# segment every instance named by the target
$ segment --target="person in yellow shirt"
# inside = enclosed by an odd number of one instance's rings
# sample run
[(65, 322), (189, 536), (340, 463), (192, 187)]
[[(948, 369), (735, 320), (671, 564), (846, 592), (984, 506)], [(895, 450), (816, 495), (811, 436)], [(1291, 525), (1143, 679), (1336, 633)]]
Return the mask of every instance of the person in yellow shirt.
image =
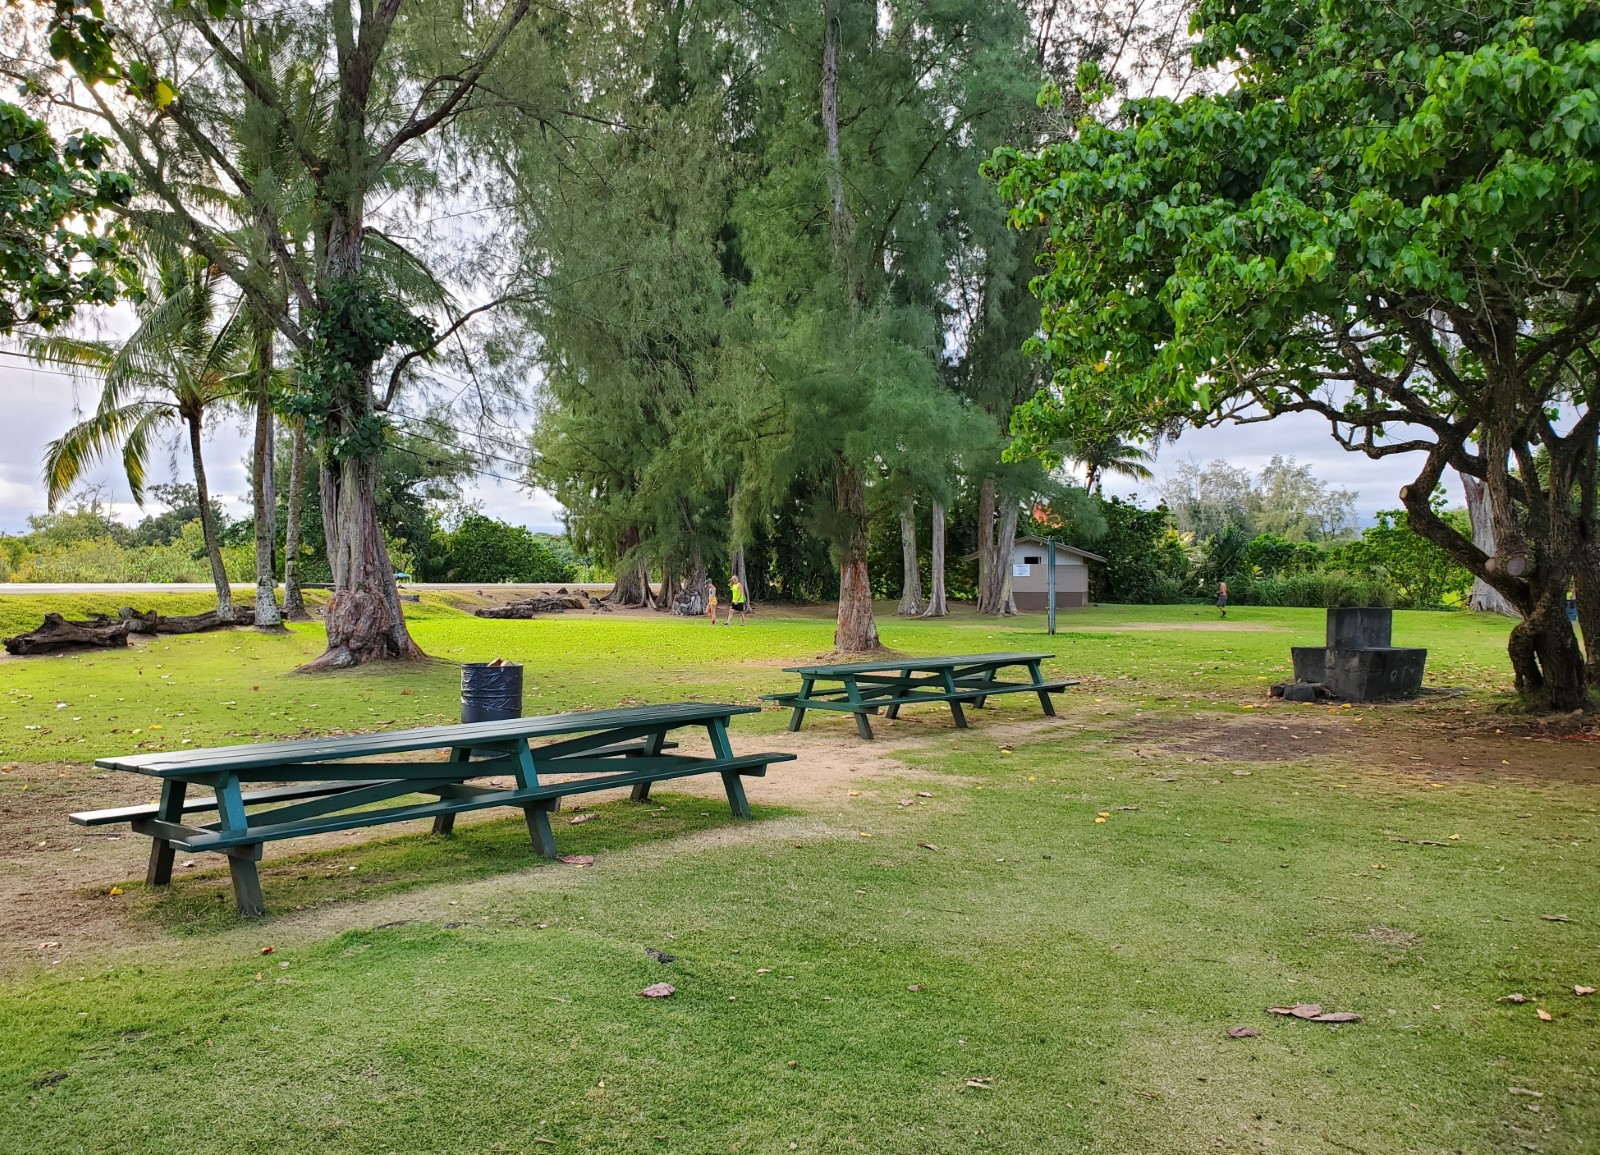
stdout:
[(745, 624), (748, 608), (748, 601), (742, 584), (736, 575), (730, 578), (730, 600), (726, 624), (731, 626), (735, 614), (737, 614), (741, 625)]

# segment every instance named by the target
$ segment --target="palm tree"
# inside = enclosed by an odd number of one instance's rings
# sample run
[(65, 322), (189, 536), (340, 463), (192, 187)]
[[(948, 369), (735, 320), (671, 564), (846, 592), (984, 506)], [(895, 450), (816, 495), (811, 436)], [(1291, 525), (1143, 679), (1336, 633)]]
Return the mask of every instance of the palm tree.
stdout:
[(1151, 452), (1123, 439), (1115, 433), (1105, 433), (1073, 442), (1067, 454), (1085, 468), (1085, 487), (1097, 496), (1101, 493), (1103, 479), (1107, 473), (1138, 480), (1151, 480), (1154, 475), (1147, 465), (1155, 460)]
[(93, 464), (118, 450), (134, 501), (144, 504), (146, 470), (152, 445), (164, 429), (177, 422), (187, 433), (203, 533), (222, 620), (232, 620), (235, 614), (208, 488), (202, 450), (205, 414), (217, 403), (240, 396), (250, 385), (250, 340), (236, 305), (219, 299), (214, 278), (205, 261), (173, 249), (151, 248), (144, 301), (137, 306), (139, 325), (122, 344), (58, 336), (39, 337), (28, 344), (34, 359), (73, 366), (98, 378), (102, 391), (94, 413), (47, 446), (44, 467), (48, 501), (52, 508)]

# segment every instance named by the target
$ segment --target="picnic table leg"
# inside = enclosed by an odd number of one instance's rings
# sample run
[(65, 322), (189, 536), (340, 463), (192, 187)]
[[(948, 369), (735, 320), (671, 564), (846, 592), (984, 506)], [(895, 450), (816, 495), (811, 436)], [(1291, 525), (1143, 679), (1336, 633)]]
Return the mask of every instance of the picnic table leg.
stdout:
[(265, 914), (264, 902), (256, 863), (261, 855), (261, 843), (231, 848), (227, 852), (232, 883), (238, 914), (248, 917), (259, 917)]
[[(661, 731), (647, 738), (645, 748), (640, 756), (655, 756), (660, 754), (665, 738), (665, 731)], [(649, 796), (652, 782), (646, 781), (633, 784), (630, 791), (630, 801), (644, 803), (649, 801)]]
[[(147, 869), (146, 883), (151, 886), (165, 886), (170, 884), (175, 855), (169, 839), (155, 838), (152, 843)], [(177, 823), (182, 821), (187, 782), (167, 778), (163, 783), (156, 817), (164, 821)]]
[[(1040, 689), (1037, 693), (1043, 713), (1047, 716), (1053, 717), (1056, 713), (1048, 691)], [(1030, 662), (1028, 665), (1034, 684), (1039, 685), (1043, 683), (1039, 662)]]
[[(556, 858), (556, 846), (548, 814), (559, 805), (559, 797), (538, 802), (524, 807), (525, 818), (536, 853), (541, 857)], [(520, 789), (535, 789), (540, 785), (533, 754), (527, 743), (523, 742), (518, 749), (515, 776)]]
[[(795, 732), (799, 730), (806, 712), (805, 708), (797, 705), (793, 709), (791, 718), (788, 728), (789, 732)], [(799, 696), (802, 700), (809, 697), (813, 687), (815, 679), (811, 677), (802, 676), (802, 685)]]
[[(951, 696), (948, 702), (956, 728), (961, 729), (967, 729), (967, 721), (960, 701)], [(942, 673), (942, 680), (947, 693), (955, 695), (958, 691), (952, 672), (946, 668)]]
[(556, 846), (548, 814), (553, 804), (548, 802), (524, 807), (525, 818), (536, 853), (543, 858), (556, 858)]
[[(452, 813), (436, 815), (433, 821), (431, 833), (440, 836), (448, 836), (452, 834), (456, 815)], [(447, 762), (457, 763), (470, 761), (471, 749), (453, 748)]]
[[(866, 711), (858, 708), (853, 714), (859, 736), (864, 739), (871, 740), (874, 736)], [(842, 680), (847, 695), (848, 701), (858, 707), (862, 706), (862, 700), (856, 678), (847, 674)]]
[(886, 718), (893, 720), (898, 718), (898, 713), (900, 706), (909, 693), (910, 685), (901, 685), (896, 688), (892, 699), (885, 711)]
[[(730, 771), (721, 774), (732, 814), (737, 819), (751, 819), (752, 817), (740, 773)], [(727, 732), (727, 719), (719, 718), (708, 722), (707, 729), (715, 757), (720, 760), (733, 758), (733, 754)]]

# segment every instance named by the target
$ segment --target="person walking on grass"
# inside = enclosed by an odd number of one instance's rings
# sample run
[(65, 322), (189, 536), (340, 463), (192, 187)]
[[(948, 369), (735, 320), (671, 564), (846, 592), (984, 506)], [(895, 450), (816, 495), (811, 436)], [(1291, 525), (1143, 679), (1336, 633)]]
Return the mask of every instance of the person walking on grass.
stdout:
[(1220, 581), (1218, 587), (1218, 592), (1216, 605), (1219, 610), (1221, 619), (1225, 619), (1227, 612), (1228, 590), (1226, 581)]
[(712, 625), (718, 624), (717, 619), (717, 589), (713, 581), (708, 580), (705, 587), (706, 599), (706, 612), (708, 620)]
[(741, 626), (745, 624), (748, 611), (748, 604), (744, 589), (737, 575), (730, 576), (730, 600), (726, 624), (732, 626), (734, 615), (738, 615)]

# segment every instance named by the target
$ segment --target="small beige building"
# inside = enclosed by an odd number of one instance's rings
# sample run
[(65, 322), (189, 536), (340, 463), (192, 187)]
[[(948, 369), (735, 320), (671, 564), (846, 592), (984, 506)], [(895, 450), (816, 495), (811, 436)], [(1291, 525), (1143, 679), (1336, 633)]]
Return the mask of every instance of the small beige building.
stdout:
[[(1048, 545), (1045, 539), (1037, 536), (1018, 537), (1014, 544), (1012, 562), (1012, 590), (1017, 609), (1024, 612), (1046, 610), (1048, 598)], [(1058, 609), (1083, 607), (1089, 605), (1089, 561), (1105, 563), (1104, 557), (1056, 541), (1054, 545), (1056, 556), (1056, 605)]]

